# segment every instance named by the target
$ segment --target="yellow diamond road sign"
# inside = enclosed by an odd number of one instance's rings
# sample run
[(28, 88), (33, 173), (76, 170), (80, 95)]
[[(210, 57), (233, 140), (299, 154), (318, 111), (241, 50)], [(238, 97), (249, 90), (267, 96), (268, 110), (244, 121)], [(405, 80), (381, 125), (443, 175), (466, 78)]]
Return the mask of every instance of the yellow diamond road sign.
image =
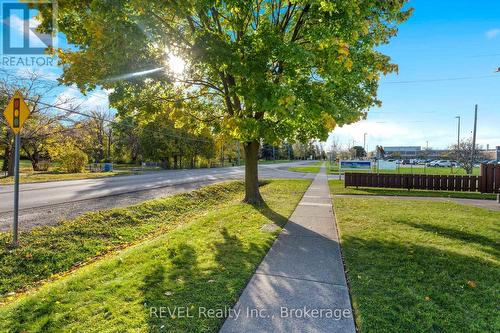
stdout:
[(23, 98), (21, 92), (16, 92), (10, 101), (7, 107), (4, 112), (4, 115), (13, 132), (16, 134), (18, 134), (28, 117), (30, 112), (28, 107)]

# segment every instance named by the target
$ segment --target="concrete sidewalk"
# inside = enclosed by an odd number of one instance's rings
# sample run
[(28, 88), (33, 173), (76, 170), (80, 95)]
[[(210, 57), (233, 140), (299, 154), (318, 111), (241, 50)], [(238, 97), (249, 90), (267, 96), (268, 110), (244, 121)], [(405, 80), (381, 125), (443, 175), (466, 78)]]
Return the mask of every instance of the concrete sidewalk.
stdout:
[(352, 310), (338, 240), (325, 168), (323, 167), (307, 191), (282, 232), (247, 285), (233, 310), (236, 315), (228, 317), (220, 331), (225, 333), (242, 332), (355, 332)]

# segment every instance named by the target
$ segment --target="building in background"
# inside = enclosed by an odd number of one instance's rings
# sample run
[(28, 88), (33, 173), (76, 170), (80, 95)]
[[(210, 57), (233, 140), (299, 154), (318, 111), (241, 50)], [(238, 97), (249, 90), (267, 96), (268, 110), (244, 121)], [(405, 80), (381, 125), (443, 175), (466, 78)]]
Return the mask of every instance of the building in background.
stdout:
[(484, 159), (491, 160), (498, 160), (498, 151), (497, 153), (498, 146), (497, 149), (490, 149), (488, 144), (487, 149), (480, 149), (480, 154)]
[[(453, 154), (452, 150), (448, 149), (424, 149), (420, 146), (389, 146), (383, 147), (384, 155), (385, 159), (390, 158), (406, 160), (419, 159), (428, 159), (432, 160), (447, 159), (453, 159)], [(496, 160), (500, 161), (500, 146), (497, 146), (496, 149), (483, 149), (479, 148), (480, 157), (487, 160)]]
[(422, 153), (422, 150), (420, 146), (388, 146), (383, 148), (385, 155), (385, 157), (389, 157), (403, 159), (415, 159), (419, 158), (421, 153)]
[(443, 150), (431, 149), (424, 149), (420, 146), (389, 146), (383, 148), (385, 153), (385, 158), (393, 158), (406, 160), (419, 159), (443, 159), (450, 158), (451, 151), (447, 149)]

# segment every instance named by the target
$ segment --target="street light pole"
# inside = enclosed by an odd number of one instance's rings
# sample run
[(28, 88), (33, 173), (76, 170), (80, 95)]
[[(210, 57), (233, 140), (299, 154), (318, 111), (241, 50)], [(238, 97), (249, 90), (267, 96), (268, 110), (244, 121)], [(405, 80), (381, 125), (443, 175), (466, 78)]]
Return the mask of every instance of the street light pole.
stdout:
[(460, 140), (461, 124), (461, 117), (459, 116), (454, 117), (457, 119), (458, 119), (458, 135), (457, 146), (457, 150), (461, 149), (460, 148)]
[(366, 153), (366, 143), (367, 133), (364, 133), (364, 143), (363, 147)]
[(474, 123), (472, 148), (472, 152), (471, 161), (472, 165), (474, 165), (476, 152), (476, 145), (477, 127), (478, 109), (478, 105), (476, 104), (475, 106)]

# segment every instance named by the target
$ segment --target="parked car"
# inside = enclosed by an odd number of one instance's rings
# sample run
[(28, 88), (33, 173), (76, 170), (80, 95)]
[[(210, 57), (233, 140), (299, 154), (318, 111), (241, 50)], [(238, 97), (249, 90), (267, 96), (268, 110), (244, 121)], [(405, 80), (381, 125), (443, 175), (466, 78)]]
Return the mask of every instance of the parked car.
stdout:
[(431, 167), (451, 167), (453, 166), (451, 161), (443, 160), (435, 160), (437, 161), (430, 162), (429, 165)]

